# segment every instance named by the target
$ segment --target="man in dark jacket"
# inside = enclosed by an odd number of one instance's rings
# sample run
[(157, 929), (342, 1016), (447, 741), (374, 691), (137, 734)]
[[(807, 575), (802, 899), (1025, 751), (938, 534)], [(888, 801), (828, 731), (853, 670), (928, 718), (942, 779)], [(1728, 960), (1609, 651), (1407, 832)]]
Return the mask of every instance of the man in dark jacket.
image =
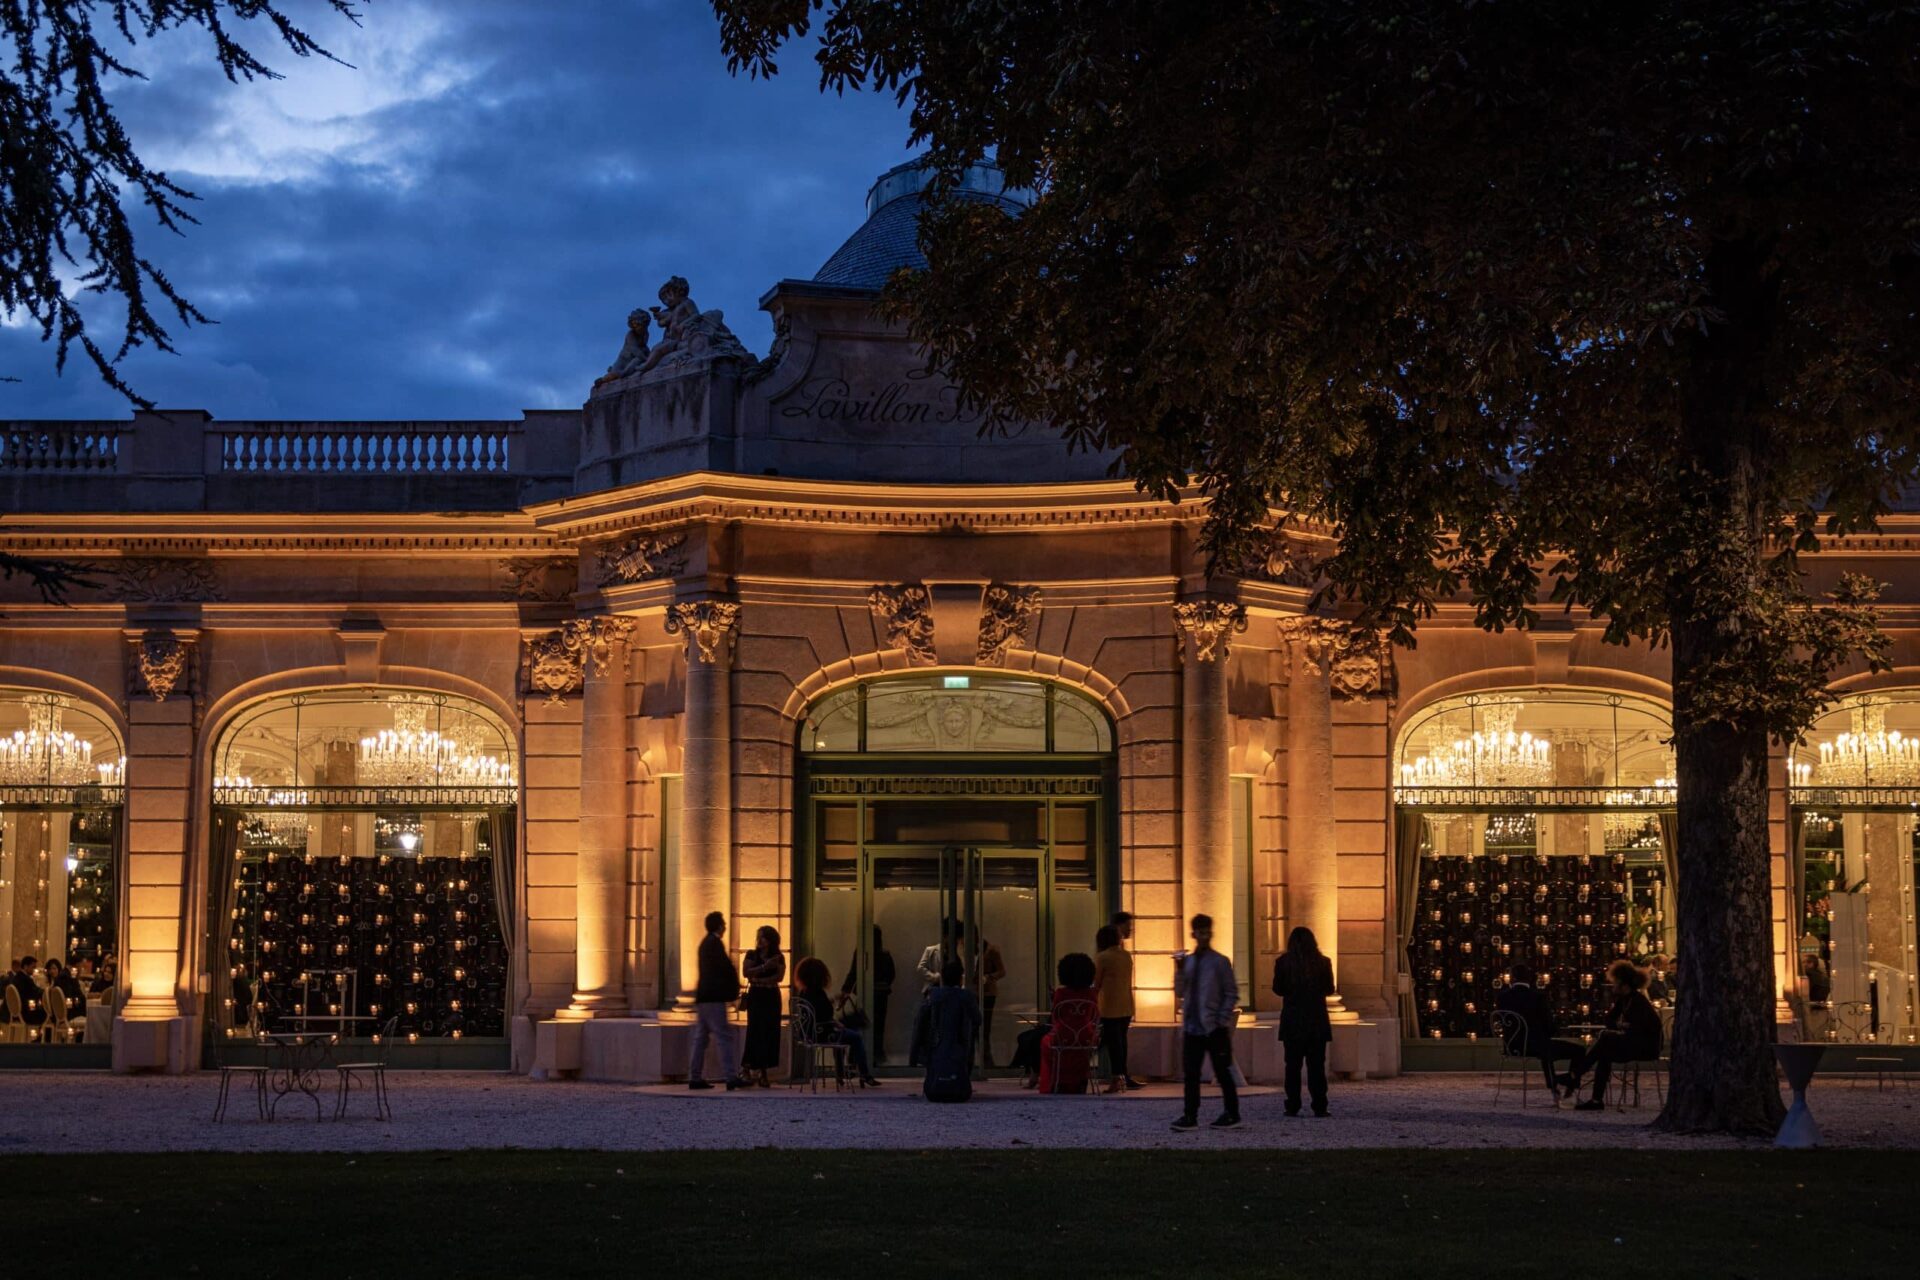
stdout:
[(1605, 1091), (1615, 1063), (1657, 1060), (1662, 1048), (1663, 1028), (1657, 1011), (1643, 992), (1648, 976), (1629, 960), (1619, 959), (1607, 970), (1617, 996), (1606, 1017), (1606, 1027), (1581, 1057), (1574, 1062), (1570, 1075), (1560, 1078), (1570, 1094), (1578, 1091), (1582, 1075), (1591, 1067), (1595, 1072), (1592, 1097), (1576, 1105), (1576, 1110), (1591, 1111), (1604, 1110)]
[(1555, 1038), (1555, 1019), (1548, 1002), (1535, 984), (1536, 976), (1531, 966), (1521, 963), (1512, 966), (1510, 979), (1495, 996), (1495, 1009), (1516, 1015), (1521, 1025), (1507, 1034), (1504, 1051), (1507, 1055), (1532, 1057), (1540, 1062), (1550, 1093), (1558, 1096), (1554, 1063), (1561, 1061), (1577, 1061), (1586, 1050), (1576, 1041)]
[(742, 1087), (735, 1033), (728, 1013), (741, 991), (740, 978), (723, 941), (727, 918), (716, 910), (705, 918), (706, 933), (697, 951), (698, 976), (695, 994), (696, 1019), (690, 1052), (688, 1087), (700, 1091), (714, 1087), (704, 1079), (705, 1058), (710, 1039), (717, 1042), (728, 1091)]

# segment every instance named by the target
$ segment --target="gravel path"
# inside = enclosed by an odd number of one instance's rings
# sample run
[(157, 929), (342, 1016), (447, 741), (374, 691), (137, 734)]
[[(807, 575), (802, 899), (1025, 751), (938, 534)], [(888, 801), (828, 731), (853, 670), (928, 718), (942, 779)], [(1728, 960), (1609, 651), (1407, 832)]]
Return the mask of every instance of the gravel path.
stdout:
[[(315, 1123), (310, 1103), (295, 1095), (270, 1125), (254, 1117), (251, 1096), (236, 1096), (225, 1124), (209, 1122), (217, 1081), (211, 1074), (177, 1077), (10, 1071), (0, 1075), (0, 1152), (258, 1151), (364, 1151), (500, 1147), (647, 1150), (702, 1148), (933, 1148), (1416, 1147), (1625, 1147), (1685, 1149), (1739, 1146), (1731, 1140), (1666, 1138), (1647, 1131), (1654, 1108), (1593, 1114), (1534, 1107), (1523, 1112), (1510, 1091), (1495, 1111), (1491, 1076), (1423, 1075), (1335, 1085), (1331, 1120), (1288, 1119), (1273, 1089), (1248, 1090), (1239, 1131), (1175, 1134), (1167, 1127), (1179, 1110), (1177, 1086), (1159, 1085), (1120, 1098), (1038, 1097), (1004, 1082), (992, 1082), (965, 1106), (936, 1106), (921, 1100), (912, 1081), (895, 1080), (876, 1092), (811, 1095), (803, 1090), (690, 1093), (683, 1087), (534, 1082), (522, 1077), (490, 1073), (402, 1072), (389, 1077), (395, 1120), (376, 1123), (359, 1095), (347, 1121)], [(1822, 1080), (1809, 1097), (1828, 1145), (1920, 1148), (1920, 1089), (1876, 1090), (1873, 1081)], [(1217, 1096), (1209, 1089), (1201, 1120), (1218, 1114)]]

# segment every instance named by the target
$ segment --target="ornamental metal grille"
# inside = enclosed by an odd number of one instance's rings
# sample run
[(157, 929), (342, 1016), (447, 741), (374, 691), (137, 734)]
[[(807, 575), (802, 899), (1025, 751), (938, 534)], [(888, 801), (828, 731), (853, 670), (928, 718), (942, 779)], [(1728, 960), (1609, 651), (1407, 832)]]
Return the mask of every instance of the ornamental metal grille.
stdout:
[(517, 793), (514, 787), (450, 787), (416, 786), (389, 787), (347, 786), (264, 787), (216, 787), (213, 792), (214, 805), (252, 809), (340, 809), (505, 808), (517, 804)]
[(1093, 777), (954, 776), (914, 776), (888, 775), (873, 777), (851, 776), (814, 776), (809, 779), (810, 794), (818, 796), (1067, 796), (1098, 797), (1103, 791), (1101, 778)]
[(1394, 788), (1395, 804), (1406, 807), (1453, 811), (1511, 810), (1528, 812), (1607, 811), (1654, 811), (1674, 809), (1678, 790), (1670, 785), (1623, 788), (1590, 786), (1580, 787), (1501, 788), (1497, 787), (1398, 787)]

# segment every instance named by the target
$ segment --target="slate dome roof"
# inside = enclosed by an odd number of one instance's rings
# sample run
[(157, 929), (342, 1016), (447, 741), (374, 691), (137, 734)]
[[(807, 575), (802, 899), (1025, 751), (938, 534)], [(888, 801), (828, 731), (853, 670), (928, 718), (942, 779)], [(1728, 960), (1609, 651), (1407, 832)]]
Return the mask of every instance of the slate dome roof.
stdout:
[[(828, 259), (813, 277), (815, 283), (878, 290), (898, 268), (922, 269), (927, 265), (918, 245), (918, 221), (924, 205), (924, 191), (933, 174), (923, 160), (911, 160), (893, 168), (878, 178), (867, 194), (868, 219)], [(1015, 214), (1032, 203), (1032, 192), (1007, 188), (998, 166), (983, 164), (969, 167), (957, 192), (962, 198), (990, 201)]]

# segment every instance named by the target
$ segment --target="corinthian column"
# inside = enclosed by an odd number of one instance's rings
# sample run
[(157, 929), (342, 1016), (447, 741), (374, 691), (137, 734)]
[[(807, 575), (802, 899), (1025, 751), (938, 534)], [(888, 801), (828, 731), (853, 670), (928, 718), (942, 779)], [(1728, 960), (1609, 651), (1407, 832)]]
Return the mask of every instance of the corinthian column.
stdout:
[(705, 935), (704, 918), (712, 911), (728, 912), (731, 904), (731, 761), (730, 674), (740, 610), (737, 602), (712, 600), (672, 604), (665, 622), (668, 633), (685, 633), (687, 666), (679, 885), (680, 986), (687, 999), (697, 984), (697, 949)]
[(629, 638), (635, 626), (633, 619), (609, 616), (567, 623), (562, 640), (581, 655), (584, 682), (577, 868), (576, 945), (576, 988), (569, 1011), (574, 1017), (602, 1017), (626, 1014), (625, 958), (627, 953), (628, 860), (626, 679)]
[[(1286, 916), (1289, 929), (1303, 925), (1313, 931), (1320, 951), (1334, 963), (1336, 991), (1339, 979), (1338, 928), (1338, 849), (1335, 808), (1330, 671), (1336, 658), (1344, 628), (1323, 618), (1282, 619), (1278, 631), (1290, 654), (1287, 743), (1286, 844)], [(1337, 993), (1328, 1000), (1331, 1008), (1340, 1007)]]
[(1182, 641), (1181, 799), (1182, 890), (1184, 915), (1204, 913), (1212, 917), (1217, 948), (1230, 957), (1234, 951), (1236, 899), (1232, 873), (1232, 842), (1229, 761), (1231, 735), (1228, 717), (1227, 670), (1231, 634), (1246, 630), (1245, 610), (1235, 602), (1203, 598), (1175, 603), (1174, 616)]

